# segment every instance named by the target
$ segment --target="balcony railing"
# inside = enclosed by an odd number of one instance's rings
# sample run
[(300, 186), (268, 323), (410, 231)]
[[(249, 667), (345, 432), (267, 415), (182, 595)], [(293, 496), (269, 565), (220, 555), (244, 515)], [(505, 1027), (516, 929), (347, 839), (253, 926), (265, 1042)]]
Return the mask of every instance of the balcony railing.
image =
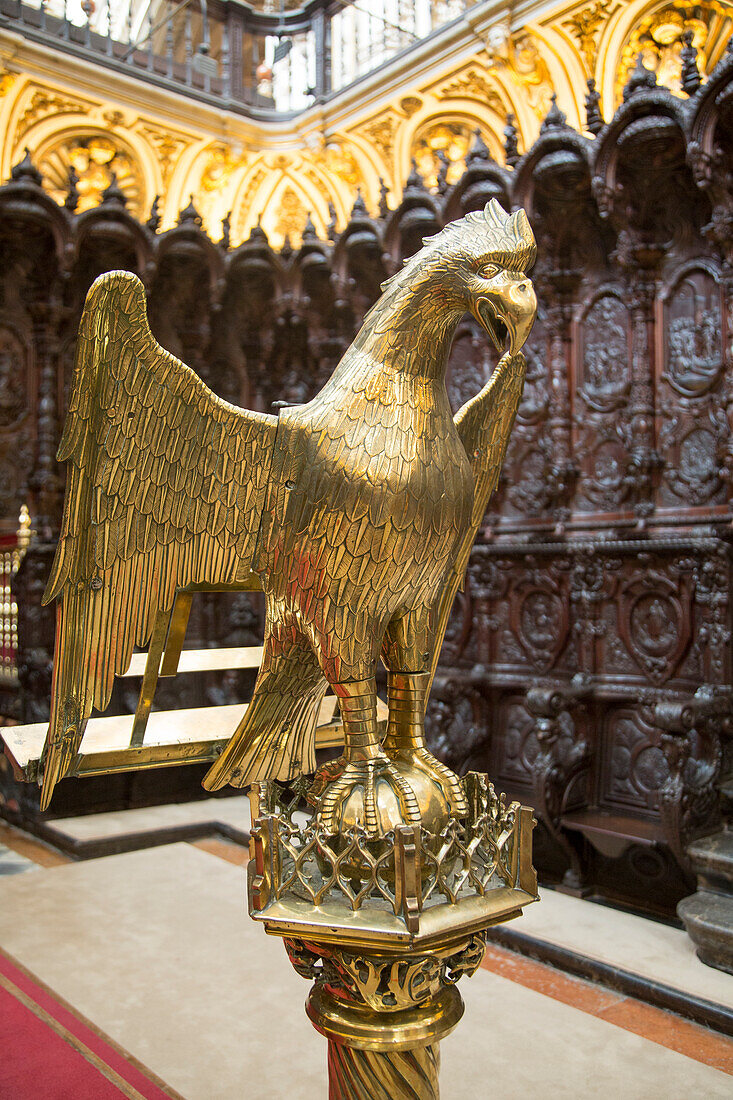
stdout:
[(0, 0), (0, 27), (19, 32), (26, 37), (78, 55), (93, 56), (95, 61), (190, 95), (254, 115), (292, 115), (325, 100), (462, 15), (475, 0), (313, 0), (296, 10), (280, 0), (260, 0), (260, 11), (237, 0), (35, 0)]

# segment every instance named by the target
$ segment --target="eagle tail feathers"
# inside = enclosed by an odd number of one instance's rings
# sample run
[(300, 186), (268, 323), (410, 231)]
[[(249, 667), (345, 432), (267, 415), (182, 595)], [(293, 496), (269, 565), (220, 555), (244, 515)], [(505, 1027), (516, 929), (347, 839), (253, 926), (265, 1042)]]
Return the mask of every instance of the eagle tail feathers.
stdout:
[(220, 756), (203, 779), (203, 787), (213, 792), (226, 785), (241, 787), (269, 779), (286, 781), (302, 773), (309, 774), (315, 770), (315, 732), (321, 703), (328, 683), (320, 676), (317, 681), (296, 697), (286, 690), (269, 690), (265, 687), (257, 690), (237, 730)]

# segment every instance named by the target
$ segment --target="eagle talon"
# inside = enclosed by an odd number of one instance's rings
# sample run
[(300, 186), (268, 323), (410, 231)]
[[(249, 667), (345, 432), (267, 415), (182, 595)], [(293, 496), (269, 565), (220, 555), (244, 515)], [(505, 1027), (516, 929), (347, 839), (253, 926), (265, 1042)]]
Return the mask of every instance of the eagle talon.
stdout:
[(402, 747), (391, 754), (393, 759), (403, 762), (416, 770), (426, 773), (442, 790), (450, 808), (451, 814), (458, 819), (467, 816), (470, 811), (461, 780), (452, 770), (435, 758), (431, 752), (425, 747)]
[(350, 826), (358, 824), (365, 828), (370, 839), (383, 836), (398, 824), (420, 824), (421, 817), (417, 799), (410, 785), (390, 760), (381, 751), (376, 757), (347, 763), (341, 774), (326, 785), (319, 799), (317, 818), (322, 829), (330, 835), (342, 832)]

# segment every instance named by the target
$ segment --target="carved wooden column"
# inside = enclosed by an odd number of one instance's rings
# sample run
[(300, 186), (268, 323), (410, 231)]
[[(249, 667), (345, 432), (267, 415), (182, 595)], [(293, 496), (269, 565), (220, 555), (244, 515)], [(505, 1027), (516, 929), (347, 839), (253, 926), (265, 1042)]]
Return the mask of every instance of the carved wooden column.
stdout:
[(549, 371), (550, 391), (548, 429), (552, 445), (551, 488), (552, 508), (559, 532), (563, 529), (568, 516), (577, 471), (572, 457), (572, 419), (569, 380), (570, 325), (572, 317), (572, 298), (579, 280), (577, 272), (555, 271), (548, 274), (546, 282), (546, 298), (548, 302), (547, 321), (549, 332)]
[(37, 538), (42, 541), (56, 538), (60, 518), (61, 490), (56, 461), (56, 453), (58, 445), (58, 349), (55, 331), (58, 314), (53, 302), (35, 302), (31, 307), (36, 358), (39, 365), (38, 388), (36, 457), (30, 485), (35, 494), (35, 514), (33, 518)]
[(733, 181), (720, 165), (715, 165), (699, 151), (695, 152), (693, 142), (688, 152), (696, 182), (702, 189), (708, 191), (713, 207), (711, 220), (703, 229), (703, 233), (714, 246), (721, 260), (720, 284), (723, 290), (726, 339), (724, 354), (723, 385), (726, 416), (730, 430), (723, 458), (723, 465), (728, 485), (728, 500), (733, 509)]
[(640, 235), (633, 230), (623, 230), (620, 235), (616, 256), (624, 274), (627, 288), (632, 330), (631, 353), (631, 380), (628, 409), (631, 444), (631, 459), (628, 477), (634, 503), (634, 510), (639, 519), (639, 526), (643, 528), (654, 507), (652, 496), (654, 475), (659, 466), (659, 458), (655, 449), (655, 370), (654, 309), (657, 288), (656, 274), (664, 253), (662, 247), (641, 241)]
[(531, 688), (527, 693), (527, 708), (534, 719), (534, 730), (540, 749), (531, 770), (535, 792), (535, 808), (550, 833), (562, 849), (570, 865), (563, 878), (563, 886), (566, 892), (578, 895), (584, 894), (584, 861), (579, 847), (562, 827), (562, 817), (569, 794), (578, 779), (590, 767), (590, 747), (585, 736), (569, 733), (574, 725), (569, 712), (591, 691), (590, 677), (578, 673), (570, 683), (544, 688)]

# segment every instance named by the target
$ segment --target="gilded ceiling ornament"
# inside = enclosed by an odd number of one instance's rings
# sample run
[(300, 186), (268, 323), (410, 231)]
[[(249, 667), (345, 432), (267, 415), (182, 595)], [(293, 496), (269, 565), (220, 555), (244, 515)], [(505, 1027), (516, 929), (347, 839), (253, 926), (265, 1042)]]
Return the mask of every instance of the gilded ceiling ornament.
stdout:
[(496, 87), (486, 73), (475, 66), (466, 71), (454, 76), (445, 84), (440, 89), (441, 98), (466, 98), (476, 100), (496, 112), (502, 119), (506, 118), (507, 109)]
[(515, 35), (507, 34), (500, 42), (487, 44), (489, 66), (506, 69), (514, 83), (523, 91), (531, 108), (539, 119), (544, 119), (551, 107), (551, 97), (554, 90), (548, 66), (541, 53), (540, 46), (534, 36), (525, 31)]
[(200, 182), (201, 189), (205, 192), (217, 192), (227, 183), (235, 170), (242, 165), (243, 161), (234, 156), (229, 145), (222, 143), (214, 143), (207, 149), (207, 158)]
[(4, 67), (0, 67), (0, 99), (6, 96), (12, 87), (18, 75), (14, 73)]
[(251, 210), (257, 194), (262, 184), (268, 175), (268, 170), (261, 166), (251, 177), (243, 195), (236, 203), (235, 226), (235, 232), (231, 237), (238, 242), (243, 239), (245, 227), (250, 219)]
[(40, 120), (50, 115), (69, 114), (88, 114), (93, 107), (92, 103), (75, 98), (59, 95), (50, 88), (35, 88), (19, 122), (15, 136), (16, 144), (20, 142), (27, 131)]
[(415, 159), (420, 175), (429, 189), (440, 191), (442, 186), (450, 186), (458, 181), (465, 170), (465, 158), (471, 146), (476, 128), (474, 122), (463, 121), (437, 122), (433, 121), (429, 126), (421, 128), (416, 134), (411, 147), (411, 156)]
[(276, 245), (282, 243), (287, 238), (293, 247), (299, 247), (308, 214), (307, 210), (300, 196), (290, 187), (286, 187), (282, 193), (272, 229), (273, 240)]
[(148, 124), (142, 124), (139, 128), (139, 132), (145, 137), (155, 150), (159, 162), (163, 184), (167, 186), (180, 155), (191, 143), (191, 139), (179, 133)]
[(110, 185), (115, 177), (117, 185), (125, 197), (128, 210), (136, 217), (141, 217), (144, 186), (141, 169), (132, 152), (115, 137), (103, 133), (66, 137), (40, 150), (37, 156), (37, 166), (43, 177), (43, 186), (59, 204), (63, 204), (68, 195), (72, 170), (77, 198), (75, 211), (79, 213), (98, 205), (104, 192)]
[(220, 224), (228, 209), (228, 185), (234, 172), (244, 164), (244, 159), (234, 155), (230, 146), (222, 142), (211, 143), (207, 149), (199, 184), (195, 194), (196, 207), (210, 235), (214, 237), (218, 235)]
[(316, 188), (324, 202), (325, 207), (329, 207), (334, 201), (334, 194), (326, 185), (323, 180), (315, 170), (311, 169), (306, 169), (303, 174), (308, 181)]
[(102, 111), (102, 117), (111, 127), (116, 128), (128, 125), (127, 123), (126, 117), (122, 111), (115, 109)]
[(585, 62), (588, 75), (592, 76), (595, 69), (599, 32), (608, 19), (619, 6), (617, 0), (596, 0), (592, 4), (575, 13), (572, 17), (563, 21), (562, 26), (569, 30), (577, 41)]
[(700, 4), (673, 3), (647, 16), (635, 26), (623, 48), (615, 82), (616, 103), (622, 102), (624, 88), (640, 54), (645, 67), (655, 74), (657, 83), (679, 96), (684, 96), (681, 82), (683, 35), (688, 31), (692, 33), (692, 45), (697, 51), (697, 62), (702, 76), (708, 73), (717, 62), (733, 30), (730, 4), (722, 4), (709, 0)]
[(361, 170), (352, 150), (342, 141), (329, 141), (324, 148), (323, 155), (326, 167), (329, 172), (335, 175), (354, 188), (362, 183), (362, 175)]
[(397, 130), (400, 120), (391, 112), (381, 116), (362, 127), (361, 131), (375, 148), (387, 169), (391, 169), (393, 161), (394, 143)]
[(411, 95), (402, 98), (400, 102), (400, 109), (406, 114), (408, 118), (417, 112), (422, 107), (422, 100), (419, 96)]

